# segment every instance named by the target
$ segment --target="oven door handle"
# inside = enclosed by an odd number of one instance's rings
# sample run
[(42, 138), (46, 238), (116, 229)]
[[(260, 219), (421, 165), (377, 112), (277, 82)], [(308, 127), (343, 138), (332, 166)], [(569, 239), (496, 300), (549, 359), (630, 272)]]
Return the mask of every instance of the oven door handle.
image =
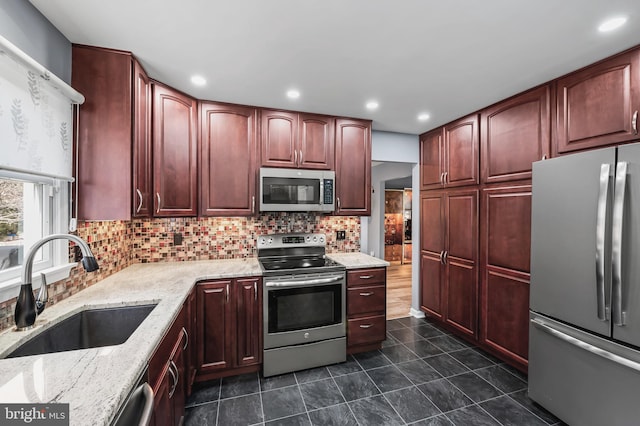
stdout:
[(267, 281), (265, 284), (266, 287), (288, 287), (325, 284), (334, 282), (342, 280), (344, 278), (341, 276), (337, 276), (335, 277), (304, 280), (290, 281)]

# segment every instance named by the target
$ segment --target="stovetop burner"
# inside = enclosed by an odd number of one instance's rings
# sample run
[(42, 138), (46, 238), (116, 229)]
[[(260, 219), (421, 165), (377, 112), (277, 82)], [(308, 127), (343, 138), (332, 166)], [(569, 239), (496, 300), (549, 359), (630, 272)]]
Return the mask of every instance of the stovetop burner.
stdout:
[(258, 260), (265, 275), (278, 275), (341, 271), (345, 269), (342, 265), (325, 256), (326, 238), (324, 234), (278, 234), (276, 235), (268, 235), (259, 237), (257, 242), (258, 250)]

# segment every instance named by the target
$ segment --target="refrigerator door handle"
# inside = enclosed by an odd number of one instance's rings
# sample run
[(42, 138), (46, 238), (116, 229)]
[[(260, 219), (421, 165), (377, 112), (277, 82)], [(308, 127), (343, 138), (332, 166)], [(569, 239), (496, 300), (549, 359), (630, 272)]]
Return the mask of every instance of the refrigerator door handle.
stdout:
[(596, 227), (596, 288), (597, 310), (597, 317), (602, 321), (606, 321), (608, 316), (608, 307), (605, 306), (605, 250), (606, 228), (606, 219), (609, 196), (610, 164), (606, 163), (601, 165), (599, 193), (597, 206)]
[(535, 327), (563, 341), (607, 360), (613, 362), (631, 369), (640, 372), (640, 363), (628, 359), (583, 341), (560, 331), (536, 319), (532, 319), (531, 322)]
[(622, 309), (622, 249), (624, 209), (627, 173), (627, 162), (618, 162), (616, 169), (615, 196), (613, 210), (612, 235), (612, 314), (614, 325), (621, 326), (625, 326), (625, 314)]

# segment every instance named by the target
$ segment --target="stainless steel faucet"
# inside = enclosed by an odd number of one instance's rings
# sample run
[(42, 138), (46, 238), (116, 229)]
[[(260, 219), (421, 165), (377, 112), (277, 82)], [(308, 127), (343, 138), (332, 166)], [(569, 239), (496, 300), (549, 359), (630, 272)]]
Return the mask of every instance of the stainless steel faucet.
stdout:
[(78, 245), (83, 255), (81, 262), (84, 268), (88, 272), (92, 272), (99, 268), (98, 264), (90, 248), (86, 242), (77, 236), (69, 234), (53, 234), (43, 238), (35, 243), (30, 249), (23, 263), (22, 276), (22, 282), (15, 310), (14, 318), (18, 331), (26, 330), (32, 327), (35, 322), (36, 316), (41, 313), (44, 309), (48, 299), (47, 285), (44, 274), (41, 274), (42, 281), (37, 300), (33, 294), (32, 283), (31, 279), (32, 275), (33, 262), (38, 249), (48, 242), (57, 239), (67, 239), (72, 241)]

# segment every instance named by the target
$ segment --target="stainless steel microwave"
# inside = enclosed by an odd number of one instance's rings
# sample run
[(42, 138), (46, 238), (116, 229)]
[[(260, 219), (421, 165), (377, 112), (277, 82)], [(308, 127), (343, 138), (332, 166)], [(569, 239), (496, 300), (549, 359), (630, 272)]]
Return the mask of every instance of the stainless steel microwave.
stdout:
[(259, 177), (259, 211), (310, 211), (333, 212), (335, 208), (335, 171), (274, 168), (260, 168)]

